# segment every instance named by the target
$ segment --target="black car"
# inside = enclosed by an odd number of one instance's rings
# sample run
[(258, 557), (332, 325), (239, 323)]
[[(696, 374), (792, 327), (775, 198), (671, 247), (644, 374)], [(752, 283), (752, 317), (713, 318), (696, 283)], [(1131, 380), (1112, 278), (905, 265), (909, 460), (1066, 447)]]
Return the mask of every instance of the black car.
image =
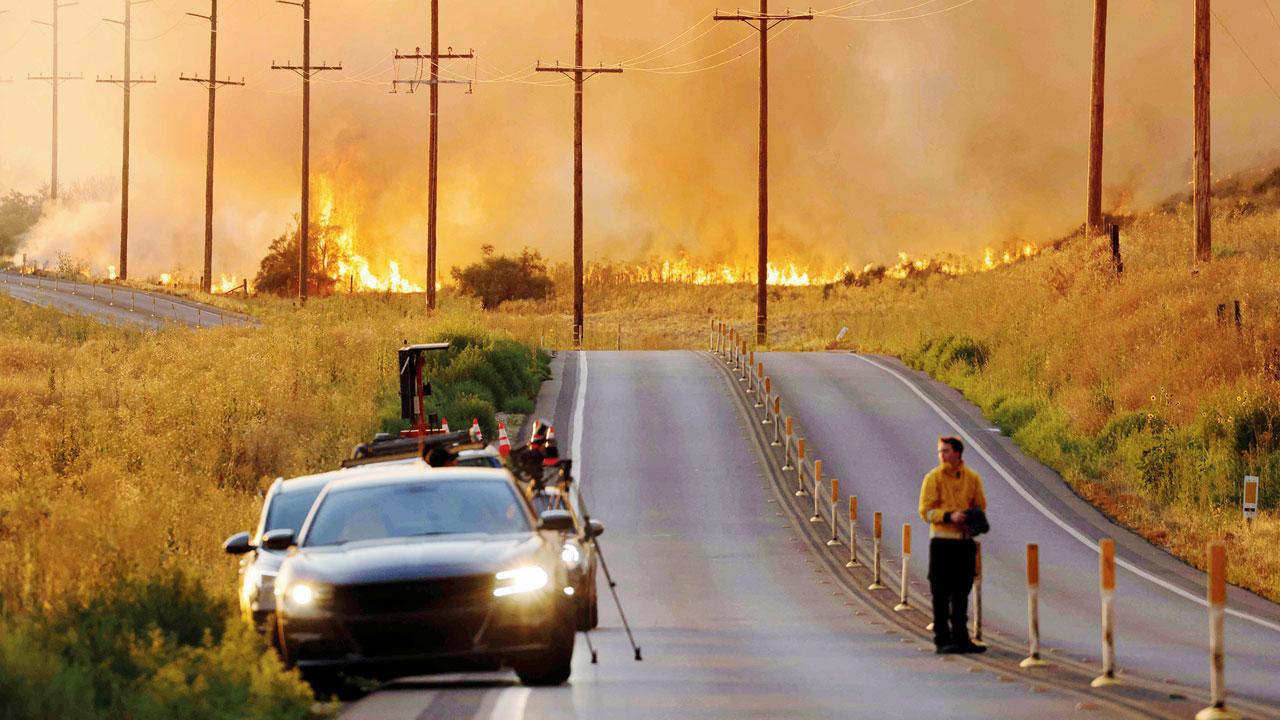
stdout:
[(569, 677), (576, 627), (575, 604), (563, 557), (562, 532), (573, 528), (573, 519), (566, 511), (548, 511), (537, 518), (505, 469), (433, 468), (415, 464), (382, 467), (380, 478), (331, 482), (317, 499), (299, 534), (284, 530), (265, 534), (262, 545), (269, 549), (291, 548), (275, 582), (277, 634), (282, 655), (318, 688), (328, 687), (344, 675), (384, 678), (415, 674), (512, 667), (526, 685), (555, 685)]

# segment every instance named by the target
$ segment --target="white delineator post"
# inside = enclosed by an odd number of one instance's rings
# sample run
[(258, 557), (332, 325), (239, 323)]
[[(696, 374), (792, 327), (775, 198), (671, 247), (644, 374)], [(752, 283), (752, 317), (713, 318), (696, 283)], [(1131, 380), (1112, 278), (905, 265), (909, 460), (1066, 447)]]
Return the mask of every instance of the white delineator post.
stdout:
[(837, 546), (841, 544), (838, 537), (838, 519), (839, 495), (839, 479), (831, 478), (830, 507), (832, 535), (826, 544), (829, 546)]
[(1209, 568), (1207, 594), (1210, 624), (1211, 686), (1211, 704), (1196, 714), (1196, 720), (1239, 720), (1239, 715), (1226, 707), (1225, 673), (1224, 624), (1226, 604), (1226, 546), (1220, 541), (1210, 542), (1208, 549)]
[(846, 565), (847, 568), (854, 568), (860, 566), (856, 556), (857, 538), (857, 525), (858, 503), (857, 496), (849, 496), (849, 538), (850, 558)]
[(873, 515), (873, 581), (867, 590), (874, 590), (885, 589), (886, 586), (881, 583), (881, 546), (882, 516), (881, 512), (877, 511)]
[(808, 495), (803, 483), (804, 463), (806, 455), (805, 441), (803, 437), (799, 437), (796, 442), (797, 448), (797, 456), (795, 468), (797, 477), (797, 490), (794, 495), (802, 497)]
[(1038, 545), (1033, 543), (1027, 545), (1027, 573), (1029, 640), (1029, 655), (1019, 663), (1021, 668), (1033, 668), (1044, 667), (1049, 664), (1041, 658), (1040, 647), (1038, 601), (1039, 583), (1039, 560)]
[(784, 454), (784, 461), (781, 469), (785, 471), (793, 469), (791, 452), (793, 432), (792, 421), (792, 416), (786, 416), (785, 423)]
[(894, 607), (894, 611), (901, 612), (913, 609), (908, 600), (909, 564), (911, 556), (911, 525), (904, 523), (902, 530), (902, 561), (899, 603)]
[(1102, 612), (1103, 673), (1092, 681), (1091, 686), (1096, 688), (1119, 684), (1119, 680), (1116, 678), (1114, 636), (1115, 563), (1115, 541), (1103, 538), (1100, 542), (1100, 581)]
[(812, 523), (822, 523), (823, 519), (820, 513), (820, 504), (822, 480), (822, 460), (814, 460), (813, 467), (814, 481), (812, 494), (813, 500), (813, 515), (808, 519)]

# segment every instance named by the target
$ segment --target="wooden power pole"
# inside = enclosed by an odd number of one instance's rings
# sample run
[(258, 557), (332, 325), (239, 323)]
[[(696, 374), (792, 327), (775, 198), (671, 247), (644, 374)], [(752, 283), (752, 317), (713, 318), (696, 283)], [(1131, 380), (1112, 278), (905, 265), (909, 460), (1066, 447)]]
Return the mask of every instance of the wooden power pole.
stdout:
[(277, 3), (299, 7), (303, 10), (303, 65), (279, 65), (273, 62), (272, 69), (293, 71), (299, 75), (303, 82), (302, 125), (301, 211), (300, 215), (299, 240), (298, 296), (300, 301), (305, 302), (308, 296), (309, 266), (310, 257), (309, 246), (309, 182), (310, 160), (310, 84), (312, 75), (317, 72), (332, 70), (342, 70), (341, 65), (312, 65), (310, 60), (311, 12), (311, 0), (303, 0), (296, 2), (289, 0), (277, 0)]
[(583, 116), (584, 81), (598, 74), (619, 74), (623, 72), (622, 67), (602, 67), (589, 68), (584, 66), (584, 0), (577, 0), (575, 56), (574, 67), (536, 65), (537, 72), (557, 72), (573, 79), (575, 88), (574, 105), (574, 239), (573, 253), (574, 273), (574, 347), (580, 348), (584, 337), (583, 262)]
[[(440, 80), (439, 75), (439, 61), (443, 59), (469, 59), (474, 57), (474, 52), (454, 53), (451, 46), (443, 55), (439, 49), (439, 0), (430, 0), (430, 54), (422, 54), (419, 47), (412, 53), (402, 54), (396, 51), (394, 56), (397, 60), (410, 59), (420, 62), (424, 60), (429, 61), (429, 79), (393, 80), (393, 93), (401, 85), (407, 85), (412, 94), (421, 83), (429, 85), (430, 106), (429, 135), (428, 227), (426, 304), (429, 311), (436, 308), (437, 258), (438, 145), (439, 89), (440, 84), (466, 84), (470, 87), (470, 82), (459, 80)], [(420, 78), (422, 73), (415, 73), (415, 78)]]
[(188, 11), (187, 15), (208, 20), (210, 24), (210, 55), (208, 77), (180, 75), (180, 80), (200, 83), (207, 88), (208, 102), (205, 210), (204, 245), (202, 284), (202, 290), (206, 293), (210, 293), (212, 288), (213, 218), (216, 99), (216, 93), (220, 86), (228, 85), (241, 86), (245, 84), (244, 80), (238, 81), (216, 79), (217, 63), (217, 42), (218, 0), (210, 0), (211, 4), (210, 14), (206, 16)]
[(1102, 211), (1102, 170), (1104, 131), (1105, 68), (1108, 0), (1094, 0), (1094, 13), (1091, 96), (1090, 107), (1090, 131), (1086, 233), (1090, 239), (1105, 232)]
[(52, 0), (52, 22), (37, 21), (32, 22), (50, 27), (52, 31), (52, 73), (47, 76), (28, 76), (29, 80), (47, 81), (51, 83), (52, 91), (52, 123), (50, 199), (57, 200), (58, 196), (58, 92), (60, 83), (64, 81), (84, 79), (82, 75), (59, 76), (58, 64), (59, 34), (59, 9), (79, 4), (76, 2), (60, 2)]
[(768, 0), (760, 0), (760, 10), (758, 14), (745, 13), (723, 14), (717, 11), (714, 17), (716, 21), (740, 21), (746, 23), (757, 30), (760, 38), (759, 151), (758, 188), (758, 252), (756, 345), (767, 344), (768, 225), (768, 59), (767, 48), (769, 30), (783, 22), (795, 20), (813, 20), (813, 14), (768, 14)]
[(1210, 23), (1211, 19), (1210, 0), (1195, 0), (1194, 91), (1194, 186), (1194, 214), (1193, 223), (1195, 248), (1194, 256), (1195, 262), (1209, 262), (1212, 256), (1211, 223), (1210, 121)]
[(120, 25), (124, 28), (124, 73), (122, 79), (117, 80), (112, 77), (104, 78), (98, 77), (96, 82), (119, 84), (123, 91), (123, 125), (121, 195), (120, 252), (118, 277), (122, 280), (128, 279), (129, 181), (130, 146), (131, 94), (131, 87), (136, 84), (154, 84), (156, 79), (134, 79), (131, 73), (131, 27), (132, 17), (131, 10), (134, 5), (150, 2), (150, 0), (124, 0), (124, 21), (104, 19), (108, 22)]

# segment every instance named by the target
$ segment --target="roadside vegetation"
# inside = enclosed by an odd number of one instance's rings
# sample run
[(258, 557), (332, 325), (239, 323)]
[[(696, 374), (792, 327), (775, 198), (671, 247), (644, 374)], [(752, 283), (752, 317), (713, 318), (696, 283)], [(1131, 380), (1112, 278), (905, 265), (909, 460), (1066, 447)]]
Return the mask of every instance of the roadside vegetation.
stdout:
[(265, 298), (255, 306), (262, 328), (173, 329), (155, 334), (108, 327), (0, 297), (0, 717), (188, 718), (305, 717), (313, 710), (309, 688), (283, 668), (234, 611), (236, 561), (220, 552), (223, 539), (255, 523), (263, 491), (273, 479), (335, 468), (355, 444), (399, 425), (395, 350), (404, 341), (452, 340), (454, 346), (433, 370), (434, 397), (458, 430), (475, 418), (491, 433), (495, 411), (527, 413), (548, 361), (462, 304), (424, 321), (419, 298), (372, 296), (313, 301), (300, 311), (287, 302)]

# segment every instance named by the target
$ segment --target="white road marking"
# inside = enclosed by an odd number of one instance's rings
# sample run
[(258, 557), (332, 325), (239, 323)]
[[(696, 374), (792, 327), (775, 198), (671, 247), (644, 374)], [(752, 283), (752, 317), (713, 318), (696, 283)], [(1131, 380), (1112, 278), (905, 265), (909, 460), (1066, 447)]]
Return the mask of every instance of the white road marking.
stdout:
[[(990, 464), (1011, 487), (1047, 518), (1095, 552), (1099, 551), (1098, 544), (1059, 518), (1033, 496), (1001, 465), (980, 445), (973, 438), (963, 431), (959, 424), (910, 380), (895, 370), (869, 358), (854, 354), (853, 356), (890, 374), (909, 388), (923, 400)], [(1132, 573), (1184, 598), (1203, 606), (1209, 605), (1205, 599), (1170, 583), (1117, 556), (1116, 563)], [(1244, 612), (1229, 608), (1225, 611), (1233, 616), (1279, 632), (1280, 625)]]
[(489, 716), (489, 720), (523, 720), (531, 689), (527, 687), (512, 687), (501, 690)]
[(575, 477), (580, 479), (585, 477), (584, 466), (584, 458), (582, 452), (583, 422), (586, 386), (588, 371), (586, 351), (578, 351), (579, 368), (575, 393), (575, 400), (573, 418), (573, 429), (571, 445), (571, 457), (574, 463), (573, 472)]

